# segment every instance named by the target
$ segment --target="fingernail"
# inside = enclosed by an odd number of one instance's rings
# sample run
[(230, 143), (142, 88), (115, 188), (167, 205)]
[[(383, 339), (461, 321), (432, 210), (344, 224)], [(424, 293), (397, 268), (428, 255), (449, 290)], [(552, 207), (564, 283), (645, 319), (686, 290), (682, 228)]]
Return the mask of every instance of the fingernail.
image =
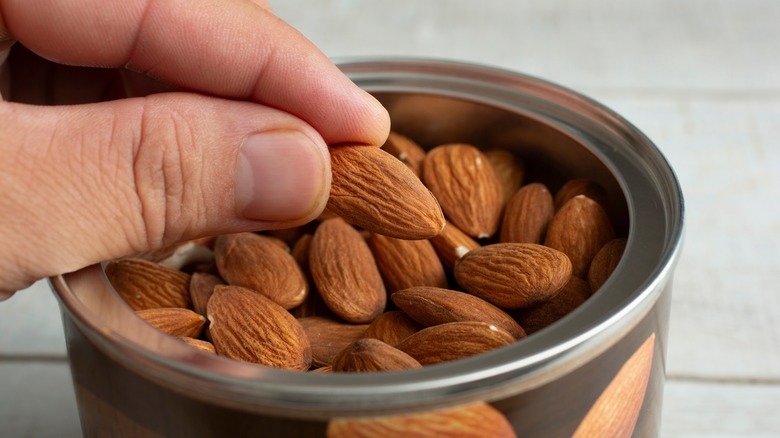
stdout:
[(265, 133), (254, 134), (246, 138), (240, 149), (236, 175), (236, 201), (238, 210), (246, 219), (266, 221), (293, 221), (310, 215), (315, 208), (320, 206), (327, 181), (325, 156), (321, 148), (307, 136), (297, 131), (274, 131)]

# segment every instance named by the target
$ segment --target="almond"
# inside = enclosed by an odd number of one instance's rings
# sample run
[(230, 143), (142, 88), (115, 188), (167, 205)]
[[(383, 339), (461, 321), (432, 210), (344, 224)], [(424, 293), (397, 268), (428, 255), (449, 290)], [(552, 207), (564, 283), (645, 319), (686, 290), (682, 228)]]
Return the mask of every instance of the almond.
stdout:
[(377, 339), (369, 338), (355, 340), (334, 358), (332, 368), (333, 372), (369, 372), (403, 370), (419, 368), (423, 366), (409, 355)]
[(410, 336), (397, 345), (398, 349), (413, 357), (422, 365), (428, 365), (466, 358), (514, 343), (516, 339), (506, 331), (488, 323), (473, 321), (463, 321), (441, 324), (425, 328)]
[(201, 315), (206, 316), (207, 312), (206, 306), (215, 286), (218, 285), (224, 285), (222, 279), (214, 275), (206, 273), (196, 273), (192, 273), (189, 288), (189, 294), (192, 302), (193, 310)]
[(363, 338), (372, 338), (380, 340), (389, 345), (395, 346), (409, 336), (423, 328), (423, 326), (409, 317), (407, 314), (402, 311), (395, 310), (384, 312), (371, 323), (362, 335)]
[(203, 340), (190, 337), (179, 337), (179, 339), (189, 345), (198, 349), (209, 353), (216, 354), (216, 350), (212, 343)]
[(370, 231), (402, 239), (427, 239), (440, 233), (444, 225), (444, 218), (440, 206), (436, 199), (413, 172), (396, 158), (379, 148), (372, 146), (342, 145), (330, 148), (332, 168), (332, 183), (327, 208), (350, 223)]
[(121, 259), (107, 263), (105, 273), (112, 285), (123, 300), (134, 310), (175, 307), (190, 308), (191, 304), (189, 290), (190, 275), (158, 264), (150, 261), (139, 259)]
[(447, 437), (472, 438), (515, 438), (516, 436), (512, 426), (501, 412), (486, 403), (480, 402), (469, 405), (415, 414), (380, 417), (350, 418), (338, 418), (329, 422), (326, 434), (328, 438), (361, 438), (394, 437), (434, 438)]
[(423, 179), (426, 185), (437, 198), (447, 218), (469, 236), (477, 238), (486, 238), (491, 236), (497, 231), (503, 205), (503, 189), (492, 167), (480, 150), (470, 144), (448, 144), (435, 147), (428, 152), (423, 163)]
[(327, 307), (315, 286), (311, 274), (309, 264), (309, 249), (314, 235), (308, 233), (301, 236), (295, 243), (292, 249), (291, 254), (298, 264), (303, 272), (308, 285), (309, 293), (306, 299), (298, 306), (289, 311), (297, 318), (309, 316), (327, 316), (333, 314)]
[(579, 195), (570, 199), (555, 214), (549, 224), (545, 240), (545, 245), (560, 251), (567, 255), (571, 261), (573, 275), (585, 278), (592, 259), (602, 246), (615, 237), (615, 232), (605, 211), (597, 202), (583, 195)]
[(554, 212), (552, 195), (544, 184), (538, 183), (531, 183), (520, 188), (511, 198), (505, 210), (501, 229), (500, 242), (532, 243), (541, 244), (544, 240), (544, 235)]
[(272, 237), (247, 232), (219, 236), (215, 243), (215, 258), (220, 275), (228, 284), (251, 289), (270, 299), (285, 309), (290, 309), (302, 303), (308, 292), (308, 286), (303, 273), (293, 257), (279, 244), (280, 240)]
[(571, 275), (571, 263), (566, 255), (559, 251), (542, 245), (526, 243), (497, 243), (472, 250), (457, 262), (454, 271), (455, 279), (463, 289), (503, 309), (525, 308), (550, 299), (567, 283)]
[(441, 233), (439, 235), (429, 239), (443, 264), (448, 269), (453, 269), (455, 262), (469, 251), (481, 246), (478, 242), (463, 232), (450, 222), (447, 222)]
[(491, 148), (482, 152), (488, 160), (503, 188), (504, 200), (504, 205), (506, 205), (517, 190), (520, 188), (525, 177), (525, 166), (523, 161), (516, 155), (509, 150), (497, 148)]
[(572, 276), (569, 281), (558, 294), (555, 295), (552, 299), (529, 308), (513, 311), (512, 315), (515, 319), (525, 330), (527, 334), (532, 334), (546, 327), (559, 320), (584, 303), (591, 295), (591, 290), (587, 282), (578, 277)]
[(336, 355), (349, 345), (353, 341), (361, 337), (366, 330), (368, 326), (367, 324), (347, 324), (332, 318), (315, 316), (299, 318), (298, 321), (305, 332), (311, 346), (312, 354), (312, 365), (317, 367), (331, 365)]
[(592, 291), (598, 290), (612, 274), (619, 263), (621, 259), (627, 244), (627, 239), (623, 238), (617, 238), (608, 242), (597, 252), (592, 261), (588, 273), (588, 281)]
[(558, 211), (567, 202), (572, 198), (576, 196), (583, 195), (599, 203), (602, 207), (606, 209), (608, 198), (606, 190), (600, 184), (588, 179), (580, 178), (567, 181), (555, 194), (554, 203), (555, 211)]
[(188, 265), (199, 264), (207, 264), (213, 262), (214, 255), (211, 249), (200, 241), (188, 241), (178, 243), (156, 250), (146, 252), (135, 255), (134, 258), (142, 258), (176, 270), (180, 270)]
[(177, 308), (156, 308), (136, 311), (137, 315), (159, 330), (169, 335), (176, 336), (198, 337), (201, 333), (206, 321), (203, 316), (189, 309)]
[(427, 152), (415, 142), (409, 138), (396, 132), (391, 131), (385, 143), (382, 148), (407, 166), (419, 177), (421, 173), (421, 166)]
[(310, 247), (309, 260), (311, 275), (320, 294), (328, 308), (345, 321), (353, 323), (369, 323), (382, 312), (386, 304), (387, 294), (379, 270), (369, 247), (357, 230), (340, 218), (333, 218), (322, 222), (317, 228)]
[(217, 353), (241, 361), (262, 364), (270, 367), (294, 370), (308, 370), (312, 361), (312, 351), (307, 337), (300, 323), (282, 307), (264, 296), (249, 289), (237, 286), (218, 286), (214, 288), (212, 296), (208, 303), (209, 332)]
[(374, 233), (368, 241), (369, 246), (374, 256), (376, 263), (383, 278), (388, 292), (392, 292), (414, 286), (424, 286), (447, 287), (447, 278), (442, 264), (430, 240), (402, 240)]
[(516, 339), (524, 338), (526, 334), (522, 327), (509, 315), (502, 310), (482, 299), (466, 293), (434, 287), (414, 287), (396, 292), (391, 295), (392, 302), (413, 319), (425, 326), (432, 326), (451, 322), (468, 321), (479, 321), (494, 325), (507, 331)]
[(322, 367), (316, 368), (310, 370), (311, 373), (320, 374), (333, 372), (332, 367), (330, 366), (326, 366)]

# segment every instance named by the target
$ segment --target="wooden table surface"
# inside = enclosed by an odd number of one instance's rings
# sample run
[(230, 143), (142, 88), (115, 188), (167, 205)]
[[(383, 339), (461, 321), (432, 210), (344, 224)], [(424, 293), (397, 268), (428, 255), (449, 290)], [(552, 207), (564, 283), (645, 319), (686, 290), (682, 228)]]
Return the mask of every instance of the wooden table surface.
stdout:
[[(772, 0), (734, 0), (546, 1), (488, 0), (481, 3), (449, 0), (436, 2), (363, 0), (271, 1), (280, 16), (301, 30), (329, 56), (408, 56), (451, 59), (501, 67), (537, 76), (579, 91), (611, 107), (645, 132), (668, 158), (682, 183), (686, 204), (686, 234), (684, 250), (675, 275), (662, 432), (663, 437), (780, 437), (780, 322), (780, 206), (780, 3)], [(57, 304), (46, 283), (40, 282), (0, 306), (0, 437), (78, 436), (80, 432)]]

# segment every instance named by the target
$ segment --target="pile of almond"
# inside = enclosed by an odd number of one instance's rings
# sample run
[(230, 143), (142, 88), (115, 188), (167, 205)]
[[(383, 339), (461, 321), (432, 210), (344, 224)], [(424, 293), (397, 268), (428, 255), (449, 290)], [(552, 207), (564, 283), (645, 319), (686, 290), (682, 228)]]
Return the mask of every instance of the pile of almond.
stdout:
[(333, 179), (330, 199), (325, 213), (317, 220), (295, 229), (256, 233), (241, 233), (182, 243), (170, 248), (108, 262), (105, 272), (121, 298), (141, 317), (160, 330), (202, 350), (243, 361), (284, 369), (319, 372), (356, 372), (404, 370), (465, 358), (512, 344), (558, 320), (581, 304), (606, 281), (622, 256), (627, 239), (617, 236), (605, 210), (606, 192), (598, 183), (584, 178), (561, 182), (554, 194), (542, 183), (524, 181), (527, 162), (505, 150), (481, 150), (469, 144), (444, 144), (426, 151), (410, 139), (393, 132), (384, 146), (343, 145), (331, 148)]

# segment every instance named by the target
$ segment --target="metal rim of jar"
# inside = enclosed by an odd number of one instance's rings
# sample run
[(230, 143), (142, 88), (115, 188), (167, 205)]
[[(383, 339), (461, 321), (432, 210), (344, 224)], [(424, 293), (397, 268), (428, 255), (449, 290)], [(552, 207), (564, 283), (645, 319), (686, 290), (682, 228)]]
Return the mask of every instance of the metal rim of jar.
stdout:
[(629, 210), (630, 230), (624, 256), (612, 277), (599, 292), (566, 318), (517, 344), (471, 358), (411, 371), (345, 375), (300, 373), (265, 368), (199, 352), (143, 323), (114, 293), (99, 265), (49, 279), (60, 301), (81, 331), (107, 355), (147, 378), (176, 391), (216, 404), (273, 415), (327, 419), (336, 416), (400, 413), (483, 400), (492, 400), (531, 389), (548, 382), (608, 348), (648, 312), (670, 281), (681, 248), (683, 229), (683, 196), (676, 176), (661, 152), (637, 128), (603, 105), (568, 89), (521, 73), (461, 62), (424, 59), (381, 59), (345, 59), (336, 62), (355, 83), (370, 92), (418, 92), (466, 99), (512, 111), (532, 111), (551, 120), (582, 142), (612, 170), (625, 194)]

